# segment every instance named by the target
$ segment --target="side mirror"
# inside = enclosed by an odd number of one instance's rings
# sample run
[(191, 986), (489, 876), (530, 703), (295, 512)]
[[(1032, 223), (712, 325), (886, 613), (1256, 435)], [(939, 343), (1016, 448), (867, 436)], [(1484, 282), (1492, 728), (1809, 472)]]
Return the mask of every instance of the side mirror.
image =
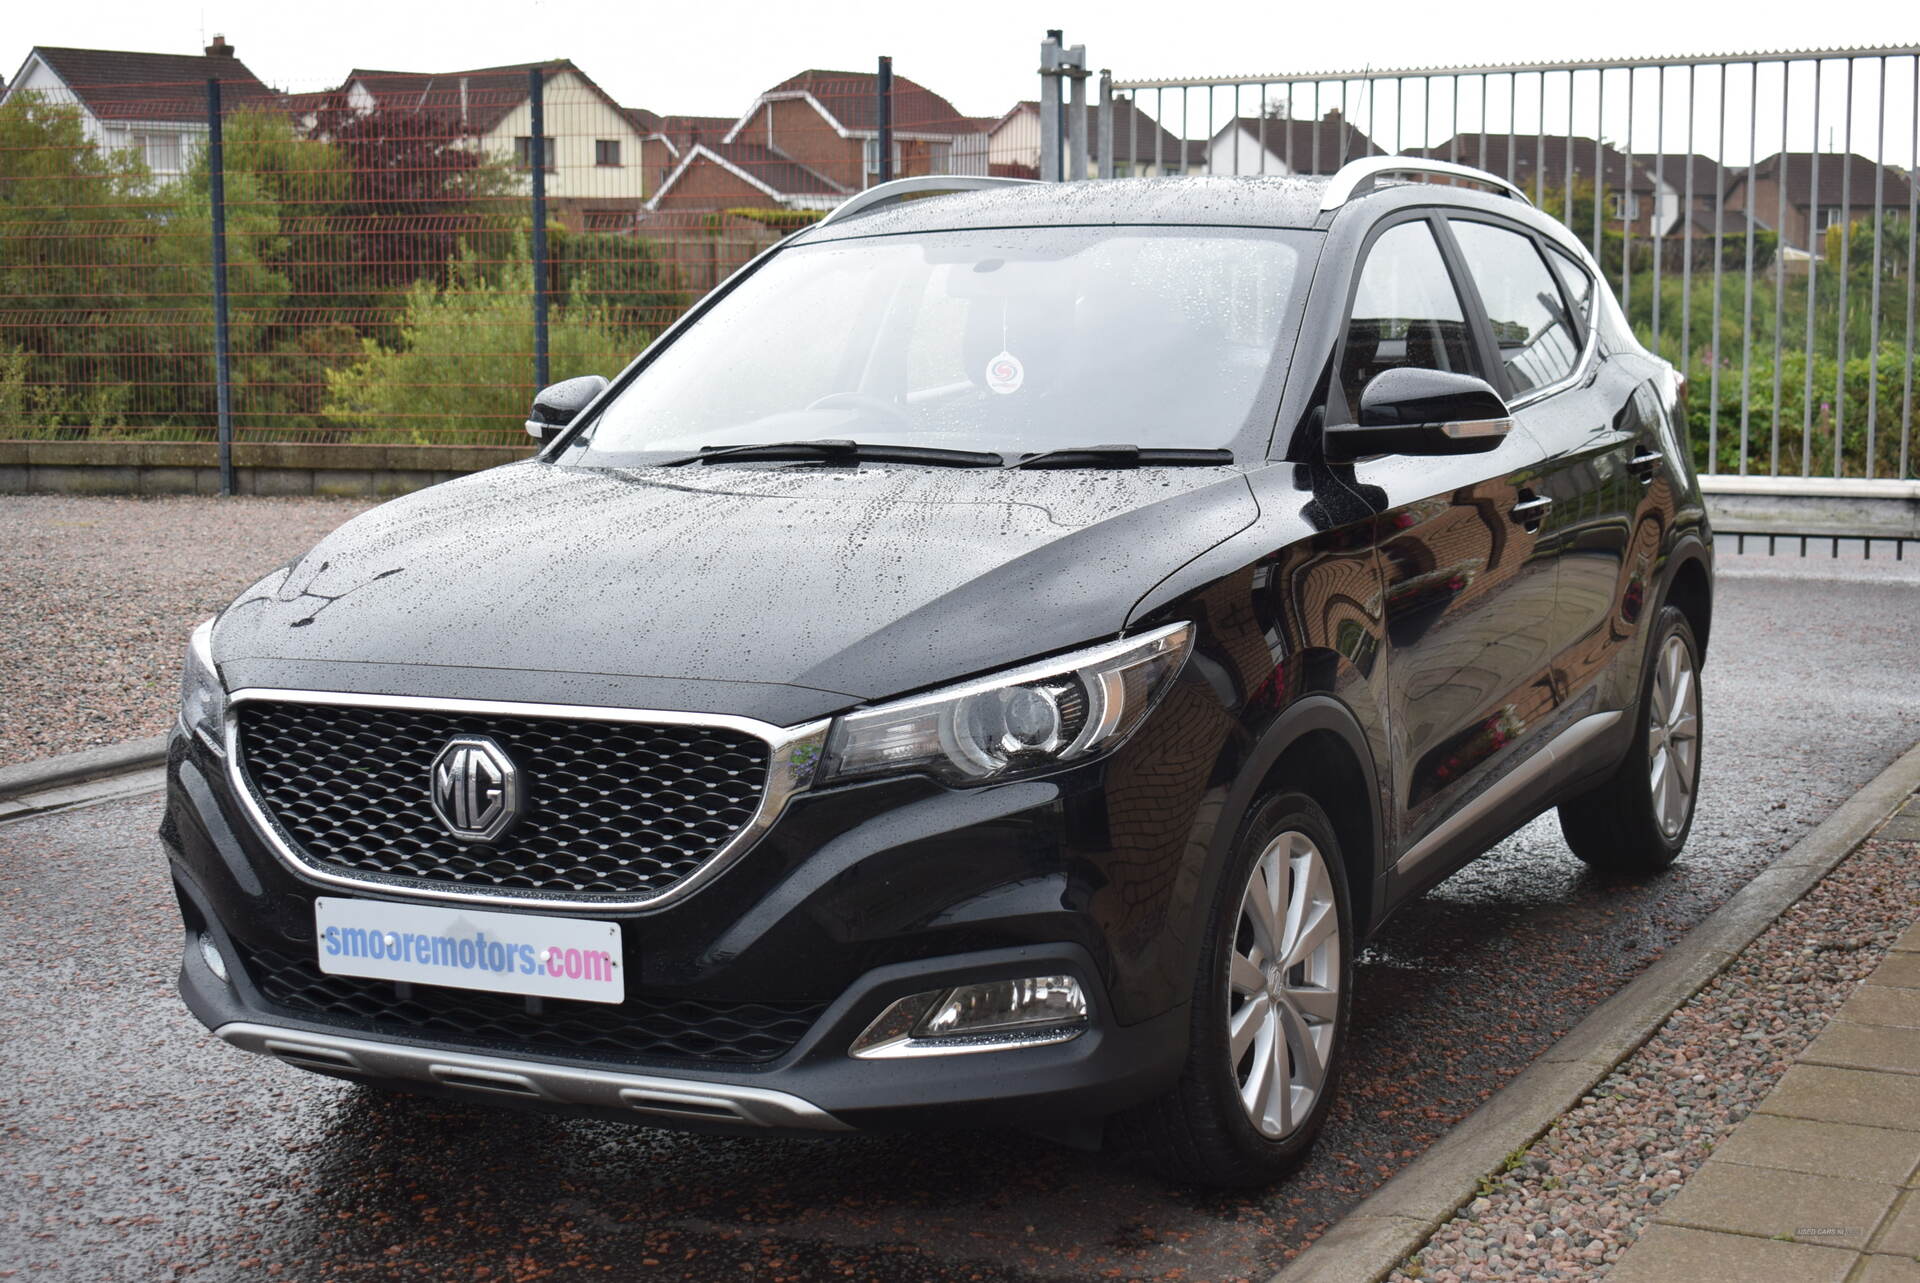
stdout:
[(1511, 414), (1500, 395), (1487, 382), (1471, 376), (1428, 369), (1401, 367), (1385, 370), (1368, 382), (1361, 393), (1357, 424), (1329, 425), (1324, 431), (1324, 456), (1338, 462), (1379, 454), (1438, 455), (1477, 453), (1495, 449), (1512, 428)]
[(604, 376), (586, 375), (553, 384), (543, 389), (536, 395), (525, 427), (530, 436), (539, 441), (544, 441), (569, 425), (581, 411), (604, 391), (610, 382)]

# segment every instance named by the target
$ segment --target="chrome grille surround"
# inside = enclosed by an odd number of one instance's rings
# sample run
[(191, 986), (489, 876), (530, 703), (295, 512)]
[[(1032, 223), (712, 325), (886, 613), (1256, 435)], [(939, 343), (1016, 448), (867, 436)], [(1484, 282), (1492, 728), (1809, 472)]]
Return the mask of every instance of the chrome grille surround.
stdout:
[[(789, 729), (735, 715), (569, 705), (262, 688), (246, 688), (229, 693), (223, 735), (228, 781), (256, 831), (283, 862), (307, 879), (335, 887), (438, 901), (587, 913), (657, 909), (686, 897), (716, 877), (744, 853), (773, 825), (793, 796), (809, 787), (818, 766), (830, 718)], [(289, 838), (247, 776), (240, 739), (240, 709), (257, 702), (411, 711), (450, 716), (577, 720), (617, 725), (723, 729), (750, 735), (767, 745), (767, 767), (758, 805), (746, 822), (694, 869), (657, 892), (642, 895), (572, 894), (531, 889), (494, 890), (418, 877), (362, 876), (311, 856)]]

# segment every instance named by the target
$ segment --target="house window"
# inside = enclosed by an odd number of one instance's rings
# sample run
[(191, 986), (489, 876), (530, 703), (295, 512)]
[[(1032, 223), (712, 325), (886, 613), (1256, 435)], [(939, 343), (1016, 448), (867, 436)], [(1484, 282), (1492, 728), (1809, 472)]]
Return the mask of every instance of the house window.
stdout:
[(929, 175), (946, 175), (952, 173), (952, 164), (951, 159), (952, 143), (937, 141), (928, 143), (929, 159)]
[(178, 173), (182, 168), (182, 152), (180, 135), (173, 133), (146, 132), (133, 134), (133, 142), (140, 150), (148, 170), (153, 173)]
[(1607, 208), (1609, 217), (1616, 220), (1637, 218), (1639, 214), (1638, 199), (1635, 195), (1615, 191), (1607, 193)]
[(622, 164), (620, 140), (611, 140), (601, 139), (595, 141), (595, 162), (598, 167), (617, 167)]
[[(515, 151), (515, 167), (521, 170), (531, 169), (533, 150), (533, 139), (529, 136), (517, 136), (514, 141)], [(554, 140), (550, 137), (544, 137), (542, 149), (543, 168), (549, 171), (555, 170), (554, 153)]]
[(1817, 215), (1817, 230), (1824, 232), (1830, 227), (1838, 225), (1843, 221), (1841, 215), (1841, 206), (1820, 206)]
[[(871, 137), (864, 140), (863, 148), (865, 173), (868, 183), (878, 181), (880, 174), (880, 149), (878, 137)], [(894, 177), (901, 177), (903, 172), (901, 143), (896, 140), (892, 148), (892, 172)]]

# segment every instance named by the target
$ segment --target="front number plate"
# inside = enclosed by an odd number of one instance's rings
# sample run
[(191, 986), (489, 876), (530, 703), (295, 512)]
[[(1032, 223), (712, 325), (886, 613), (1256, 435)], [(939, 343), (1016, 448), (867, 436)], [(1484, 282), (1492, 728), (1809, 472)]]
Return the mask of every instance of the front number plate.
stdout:
[(621, 932), (616, 924), (576, 919), (326, 897), (315, 900), (315, 927), (320, 969), (331, 974), (497, 992), (608, 1003), (624, 1001), (624, 964)]

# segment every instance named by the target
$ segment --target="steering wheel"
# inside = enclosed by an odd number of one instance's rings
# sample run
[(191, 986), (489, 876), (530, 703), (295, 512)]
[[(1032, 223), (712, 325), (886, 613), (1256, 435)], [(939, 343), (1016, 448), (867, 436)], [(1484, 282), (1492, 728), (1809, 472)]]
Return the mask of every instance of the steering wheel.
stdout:
[(846, 408), (863, 410), (901, 424), (909, 422), (908, 416), (902, 408), (882, 398), (854, 392), (837, 392), (822, 397), (807, 405), (806, 410)]

